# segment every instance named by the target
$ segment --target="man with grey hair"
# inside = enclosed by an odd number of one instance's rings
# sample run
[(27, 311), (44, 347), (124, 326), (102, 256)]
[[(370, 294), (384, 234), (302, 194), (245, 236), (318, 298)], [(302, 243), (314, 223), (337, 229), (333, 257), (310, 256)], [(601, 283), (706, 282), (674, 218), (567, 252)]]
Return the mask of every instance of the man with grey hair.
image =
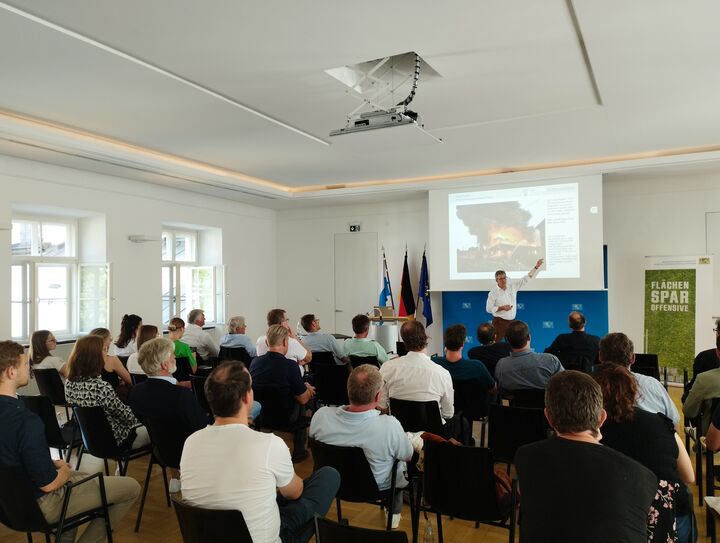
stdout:
[[(152, 420), (155, 425), (172, 426), (177, 440), (178, 459), (185, 440), (188, 436), (212, 422), (200, 406), (191, 390), (178, 385), (172, 375), (175, 370), (174, 342), (165, 338), (155, 338), (144, 343), (139, 350), (139, 363), (148, 377), (147, 381), (138, 384), (131, 389), (128, 400), (128, 404), (138, 419), (145, 424), (147, 420)], [(180, 492), (179, 471), (170, 466), (171, 476), (169, 487), (171, 492)]]
[(219, 346), (208, 332), (202, 329), (205, 324), (205, 317), (203, 309), (193, 309), (188, 313), (186, 326), (182, 341), (192, 348), (195, 348), (199, 357), (206, 361), (213, 357), (217, 357), (219, 353)]
[(227, 325), (228, 329), (228, 333), (224, 335), (220, 338), (220, 347), (232, 348), (243, 347), (251, 358), (257, 356), (256, 348), (254, 343), (246, 334), (247, 326), (245, 316), (235, 316), (230, 319)]
[[(405, 462), (411, 460), (413, 453), (412, 434), (407, 435), (398, 420), (389, 415), (382, 415), (376, 408), (379, 403), (383, 380), (379, 370), (373, 365), (365, 364), (359, 366), (352, 371), (348, 379), (347, 388), (350, 405), (338, 407), (324, 407), (317, 411), (310, 424), (310, 437), (330, 445), (353, 447), (362, 447), (380, 491), (390, 488), (393, 462), (399, 459), (396, 481), (396, 488), (404, 488), (409, 483), (404, 475), (405, 469)], [(402, 509), (402, 492), (397, 492), (393, 506), (393, 528), (397, 527), (400, 520), (400, 513)]]
[[(546, 388), (545, 415), (555, 433), (554, 437), (518, 448), (515, 463), (522, 492), (523, 512), (520, 527), (520, 540), (526, 543), (553, 541), (582, 541), (588, 543), (615, 541), (643, 543), (647, 541), (647, 525), (648, 513), (659, 483), (653, 472), (634, 460), (615, 450), (600, 444), (600, 429), (607, 416), (600, 387), (589, 375), (576, 371), (566, 371), (553, 375)], [(563, 522), (548, 522), (561, 515)]]

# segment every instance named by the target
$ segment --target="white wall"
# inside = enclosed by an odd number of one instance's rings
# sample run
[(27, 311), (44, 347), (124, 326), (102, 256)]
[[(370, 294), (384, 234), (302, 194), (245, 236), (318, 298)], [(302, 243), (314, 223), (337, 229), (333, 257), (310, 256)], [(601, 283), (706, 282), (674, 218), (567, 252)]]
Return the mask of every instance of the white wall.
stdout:
[[(621, 331), (628, 334), (640, 352), (643, 343), (644, 289), (644, 256), (701, 255), (706, 252), (706, 213), (720, 211), (720, 170), (713, 172), (687, 175), (655, 173), (646, 176), (613, 174), (604, 178), (604, 230), (608, 253), (609, 320), (611, 331)], [(709, 319), (697, 344), (710, 348), (715, 344), (711, 323)]]
[[(140, 314), (146, 323), (161, 324), (161, 259), (159, 242), (133, 243), (127, 240), (129, 234), (142, 234), (160, 238), (162, 223), (193, 223), (223, 230), (222, 241), (222, 263), (226, 271), (226, 315), (241, 313), (248, 317), (250, 330), (265, 330), (264, 316), (268, 308), (276, 305), (275, 242), (276, 211), (129, 180), (13, 158), (0, 156), (0, 262), (10, 262), (10, 232), (1, 229), (9, 225), (13, 206), (48, 206), (85, 210), (92, 214), (105, 216), (105, 232), (95, 236), (96, 241), (106, 240), (105, 258), (111, 263), (112, 284), (110, 317), (113, 330), (117, 333), (122, 315), (129, 312)], [(10, 337), (10, 267), (4, 264), (0, 269), (0, 337)]]
[[(382, 263), (381, 247), (385, 246), (396, 308), (399, 304), (400, 282), (406, 243), (408, 248), (408, 261), (414, 294), (416, 298), (423, 247), (428, 239), (428, 201), (426, 196), (409, 200), (357, 205), (334, 205), (329, 203), (321, 207), (278, 212), (278, 221), (278, 304), (287, 310), (293, 326), (304, 313), (314, 313), (318, 315), (325, 330), (332, 333), (335, 319), (334, 290), (334, 234), (348, 233), (348, 224), (361, 223), (363, 232), (377, 232), (378, 238), (377, 295), (381, 291)], [(432, 299), (434, 323), (427, 331), (432, 338), (429, 348), (430, 353), (442, 352), (442, 310), (440, 293), (433, 293)], [(368, 311), (377, 303), (377, 299), (368, 300)]]

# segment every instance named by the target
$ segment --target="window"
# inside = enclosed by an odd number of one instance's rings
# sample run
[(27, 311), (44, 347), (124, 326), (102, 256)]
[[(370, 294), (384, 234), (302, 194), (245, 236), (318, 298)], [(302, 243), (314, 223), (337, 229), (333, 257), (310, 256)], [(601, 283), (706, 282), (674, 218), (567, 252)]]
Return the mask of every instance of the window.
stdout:
[(162, 233), (161, 247), (163, 264), (162, 269), (162, 313), (163, 323), (167, 324), (172, 317), (179, 316), (186, 321), (189, 310), (196, 308), (203, 308), (207, 322), (217, 322), (223, 319), (220, 310), (222, 306), (222, 271), (220, 267), (200, 265), (198, 257), (198, 232), (167, 230)]
[(11, 334), (14, 339), (28, 340), (33, 330), (48, 329), (58, 336), (70, 336), (87, 331), (98, 326), (106, 326), (108, 319), (108, 268), (107, 264), (93, 265), (79, 264), (77, 260), (76, 236), (77, 226), (74, 221), (61, 220), (23, 219), (12, 220), (11, 247), (12, 260), (11, 269)]

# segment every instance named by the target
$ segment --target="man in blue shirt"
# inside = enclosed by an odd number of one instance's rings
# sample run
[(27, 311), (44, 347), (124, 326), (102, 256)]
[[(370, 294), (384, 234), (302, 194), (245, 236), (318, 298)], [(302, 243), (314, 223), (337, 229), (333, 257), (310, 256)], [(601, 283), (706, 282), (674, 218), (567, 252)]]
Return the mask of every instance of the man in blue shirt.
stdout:
[(235, 316), (230, 319), (228, 323), (228, 333), (224, 335), (220, 338), (220, 347), (226, 347), (230, 348), (239, 347), (244, 347), (252, 359), (257, 356), (255, 343), (246, 335), (246, 321), (244, 316)]
[(481, 361), (467, 359), (462, 356), (463, 349), (466, 336), (466, 327), (461, 324), (456, 324), (448, 327), (445, 331), (444, 335), (445, 357), (433, 356), (432, 360), (448, 370), (453, 381), (476, 380), (481, 381), (487, 391), (495, 390), (495, 382), (485, 365)]
[(342, 364), (349, 363), (349, 359), (344, 356), (343, 350), (332, 335), (320, 332), (320, 320), (313, 314), (306, 314), (301, 319), (300, 324), (307, 333), (303, 340), (305, 346), (313, 352), (333, 352), (336, 364)]
[(530, 346), (531, 335), (526, 323), (517, 319), (509, 323), (505, 336), (512, 350), (510, 356), (502, 359), (498, 363), (495, 370), (495, 375), (500, 389), (504, 392), (525, 389), (545, 389), (548, 381), (555, 374), (564, 370), (557, 357), (548, 353), (536, 353)]
[[(339, 407), (324, 407), (317, 411), (310, 424), (310, 436), (317, 440), (330, 445), (354, 447), (362, 447), (380, 490), (386, 490), (391, 486), (392, 466), (396, 458), (401, 460), (397, 469), (396, 488), (406, 487), (408, 482), (404, 475), (405, 469), (405, 461), (409, 461), (413, 454), (413, 445), (410, 438), (420, 441), (415, 436), (406, 434), (398, 420), (389, 415), (383, 415), (376, 409), (379, 401), (383, 381), (379, 371), (374, 365), (364, 364), (354, 369), (349, 377), (347, 386), (350, 405)], [(402, 506), (402, 492), (397, 492), (393, 506), (393, 528), (398, 527)]]
[[(23, 404), (17, 397), (17, 389), (27, 384), (29, 377), (29, 364), (22, 346), (12, 341), (0, 341), (0, 447), (0, 466), (21, 466), (26, 473), (28, 483), (37, 498), (39, 506), (48, 523), (57, 522), (61, 514), (67, 482), (74, 482), (88, 475), (73, 471), (68, 463), (61, 460), (52, 461), (45, 437), (44, 425), (39, 417), (25, 408)], [(140, 493), (140, 486), (135, 480), (128, 477), (104, 477), (105, 487), (111, 523), (114, 527), (126, 513)], [(97, 479), (74, 487), (66, 515), (71, 516), (100, 506), (101, 499)], [(94, 519), (78, 541), (84, 543), (104, 542), (106, 535), (104, 519)], [(75, 542), (75, 529), (62, 534), (61, 543)]]

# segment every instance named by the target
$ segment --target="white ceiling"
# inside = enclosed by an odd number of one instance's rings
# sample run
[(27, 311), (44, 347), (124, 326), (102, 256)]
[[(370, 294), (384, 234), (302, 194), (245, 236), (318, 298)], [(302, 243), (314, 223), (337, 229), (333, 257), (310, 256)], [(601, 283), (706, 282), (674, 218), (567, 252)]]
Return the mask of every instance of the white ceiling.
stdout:
[[(265, 1), (261, 2), (168, 0), (139, 1), (17, 0), (0, 5), (0, 110), (237, 173), (220, 182), (217, 176), (199, 167), (191, 182), (174, 167), (146, 166), (149, 172), (166, 173), (162, 180), (138, 167), (124, 175), (206, 191), (210, 185), (274, 194), (310, 185), (329, 185), (521, 167), (720, 144), (720, 72), (718, 68), (720, 2), (699, 0), (690, 5), (672, 0), (577, 0), (455, 1), (450, 4), (423, 0), (370, 1), (353, 3), (324, 0)], [(323, 70), (414, 50), (441, 76), (420, 84), (411, 107), (422, 115), (427, 129), (445, 143), (413, 146), (383, 144), (374, 148), (334, 143), (328, 132), (345, 124), (345, 115), (358, 104)], [(114, 171), (118, 165), (88, 164), (88, 142), (79, 143), (70, 132), (62, 146), (43, 123), (22, 131), (0, 124), (0, 152), (98, 171)], [(113, 163), (113, 157), (148, 165), (135, 149), (118, 147), (93, 155)], [(230, 197), (262, 203), (262, 199), (234, 190)], [(244, 105), (287, 125), (280, 125), (246, 111)], [(259, 185), (248, 175), (277, 185)]]

